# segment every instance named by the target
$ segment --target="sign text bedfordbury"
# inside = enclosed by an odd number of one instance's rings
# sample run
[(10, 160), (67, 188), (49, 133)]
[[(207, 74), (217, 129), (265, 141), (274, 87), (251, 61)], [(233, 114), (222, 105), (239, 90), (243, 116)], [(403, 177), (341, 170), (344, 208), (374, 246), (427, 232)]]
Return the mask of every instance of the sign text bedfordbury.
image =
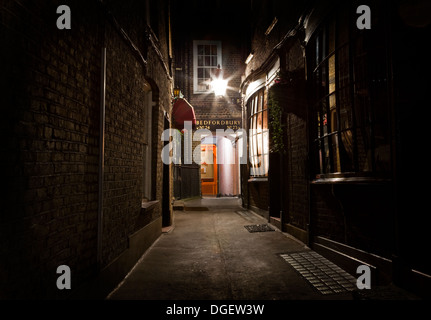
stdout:
[(198, 119), (200, 120), (196, 120), (196, 129), (207, 129), (211, 131), (215, 131), (217, 129), (232, 129), (236, 131), (242, 127), (242, 123), (241, 119), (228, 119), (224, 120), (216, 119), (218, 120), (212, 119)]

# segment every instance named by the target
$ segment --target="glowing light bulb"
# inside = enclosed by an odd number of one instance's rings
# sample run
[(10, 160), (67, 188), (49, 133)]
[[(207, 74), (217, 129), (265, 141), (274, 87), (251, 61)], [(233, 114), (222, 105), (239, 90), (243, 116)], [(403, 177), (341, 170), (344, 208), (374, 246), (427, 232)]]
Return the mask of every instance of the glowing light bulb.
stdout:
[(227, 80), (219, 79), (214, 79), (212, 82), (212, 88), (214, 92), (215, 96), (224, 96), (226, 92), (227, 84)]

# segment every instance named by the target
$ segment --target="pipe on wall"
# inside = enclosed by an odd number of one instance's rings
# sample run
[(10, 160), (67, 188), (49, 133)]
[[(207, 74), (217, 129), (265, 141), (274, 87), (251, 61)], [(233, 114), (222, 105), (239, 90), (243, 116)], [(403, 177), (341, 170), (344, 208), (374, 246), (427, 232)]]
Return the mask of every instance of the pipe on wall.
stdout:
[(103, 237), (103, 199), (104, 165), (104, 156), (105, 134), (105, 113), (106, 91), (106, 47), (103, 47), (101, 54), (101, 82), (100, 113), (100, 125), (99, 148), (99, 172), (98, 209), (98, 219), (97, 242), (97, 262), (100, 269), (102, 261)]

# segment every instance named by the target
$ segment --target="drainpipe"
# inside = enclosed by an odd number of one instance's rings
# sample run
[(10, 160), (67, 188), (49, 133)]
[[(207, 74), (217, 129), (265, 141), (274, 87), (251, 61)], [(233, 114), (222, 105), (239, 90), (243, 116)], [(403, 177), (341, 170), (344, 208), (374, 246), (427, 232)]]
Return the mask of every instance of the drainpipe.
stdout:
[(280, 189), (281, 191), (279, 195), (280, 215), (281, 232), (282, 231), (284, 231), (284, 223), (286, 219), (285, 220), (284, 213), (284, 199), (283, 194), (284, 196), (286, 190), (284, 190), (284, 177), (283, 162), (284, 158), (283, 156), (283, 152), (279, 152), (280, 156), (279, 162), (280, 170), (280, 178), (281, 176), (280, 183)]
[(105, 131), (105, 113), (106, 91), (106, 47), (103, 47), (101, 54), (101, 88), (100, 111), (100, 128), (99, 151), (99, 179), (98, 202), (98, 216), (97, 251), (97, 262), (100, 270), (102, 261), (102, 254), (103, 218), (103, 194), (104, 160), (104, 153)]

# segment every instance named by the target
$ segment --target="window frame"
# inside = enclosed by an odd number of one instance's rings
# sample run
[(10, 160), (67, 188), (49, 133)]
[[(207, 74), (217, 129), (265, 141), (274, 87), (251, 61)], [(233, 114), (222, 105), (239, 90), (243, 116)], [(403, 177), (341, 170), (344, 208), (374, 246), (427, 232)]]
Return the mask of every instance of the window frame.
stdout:
[[(218, 66), (222, 69), (222, 46), (221, 41), (211, 40), (194, 40), (193, 43), (193, 94), (203, 94), (210, 93), (212, 89), (211, 88), (209, 83), (206, 90), (199, 90), (198, 78), (199, 80), (198, 73), (199, 73), (198, 69), (202, 68), (203, 69), (214, 69)], [(205, 56), (211, 57), (216, 56), (210, 53), (210, 55), (198, 55), (198, 45), (202, 45), (206, 46), (211, 45), (215, 45), (217, 49), (217, 60), (215, 65), (211, 64), (210, 66), (198, 66), (198, 56)]]
[[(362, 84), (367, 91), (375, 90), (371, 78), (382, 77), (382, 72), (371, 70), (366, 63), (370, 61), (374, 63), (379, 62), (378, 58), (373, 58), (373, 53), (381, 48), (370, 46), (357, 49), (357, 41), (366, 41), (369, 34), (352, 29), (352, 17), (344, 16), (340, 11), (319, 24), (308, 42), (307, 51), (310, 89), (312, 93), (310, 122), (311, 126), (310, 142), (313, 154), (314, 181), (318, 183), (345, 181), (361, 181), (365, 179), (390, 180), (391, 160), (390, 121), (377, 123), (375, 114), (383, 111), (390, 115), (389, 109), (385, 106), (378, 105), (378, 100), (383, 96), (388, 98), (389, 91), (384, 92), (381, 96), (372, 97), (361, 107), (359, 98), (358, 89)], [(377, 126), (384, 129), (385, 139), (389, 151), (385, 151), (389, 158), (386, 162), (376, 159), (376, 138), (373, 133)], [(330, 69), (331, 60), (333, 58), (334, 86), (332, 91), (331, 87)], [(330, 49), (330, 36), (334, 37), (333, 50)], [(359, 67), (364, 67), (368, 68), (364, 74), (360, 73)], [(358, 62), (364, 55), (367, 62)], [(332, 34), (328, 32), (333, 24)], [(386, 168), (381, 169), (378, 165)]]
[[(248, 162), (250, 170), (249, 169), (251, 181), (258, 179), (268, 179), (269, 163), (269, 136), (268, 115), (269, 111), (266, 94), (267, 89), (264, 87), (255, 91), (247, 100), (247, 122), (249, 130), (248, 141), (248, 148), (249, 160)], [(257, 170), (257, 174), (253, 174), (255, 169)], [(266, 148), (265, 145), (265, 135), (266, 137)], [(257, 127), (259, 123), (261, 127)], [(263, 127), (266, 123), (266, 128)]]

